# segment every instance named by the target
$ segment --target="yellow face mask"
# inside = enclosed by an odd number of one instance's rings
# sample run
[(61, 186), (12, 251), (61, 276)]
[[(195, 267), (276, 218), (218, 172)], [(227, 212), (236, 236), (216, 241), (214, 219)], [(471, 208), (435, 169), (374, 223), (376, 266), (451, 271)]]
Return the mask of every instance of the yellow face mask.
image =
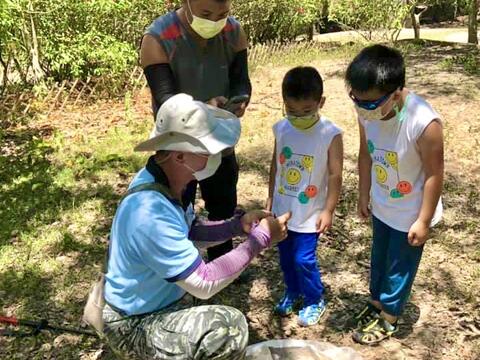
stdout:
[(192, 19), (191, 26), (194, 31), (204, 39), (209, 39), (219, 34), (226, 25), (228, 17), (222, 19), (217, 21), (213, 21), (199, 17), (193, 14), (190, 4), (190, 0), (188, 0), (188, 5)]
[(313, 114), (302, 116), (298, 116), (288, 115), (286, 116), (291, 125), (297, 129), (302, 131), (310, 128), (315, 125), (318, 121), (319, 120), (319, 116), (317, 112)]

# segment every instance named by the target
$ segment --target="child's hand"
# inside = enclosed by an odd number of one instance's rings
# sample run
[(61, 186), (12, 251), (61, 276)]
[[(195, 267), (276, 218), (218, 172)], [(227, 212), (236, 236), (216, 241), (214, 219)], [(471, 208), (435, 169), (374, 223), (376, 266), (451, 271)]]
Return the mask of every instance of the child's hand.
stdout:
[(408, 235), (408, 241), (411, 246), (419, 246), (423, 245), (426, 241), (429, 233), (429, 224), (427, 224), (423, 221), (417, 219), (412, 225), (409, 230)]
[(240, 220), (242, 225), (243, 231), (248, 234), (250, 233), (252, 228), (252, 224), (259, 222), (264, 218), (269, 217), (273, 216), (272, 215), (269, 211), (259, 210), (252, 210), (243, 215)]
[(263, 227), (269, 233), (271, 238), (270, 248), (286, 238), (288, 234), (288, 222), (292, 216), (292, 212), (290, 211), (276, 218), (270, 217), (263, 218), (260, 222), (259, 226)]
[(333, 216), (331, 212), (327, 210), (323, 210), (325, 211), (322, 211), (317, 219), (316, 226), (317, 232), (322, 233), (324, 233), (331, 228), (333, 219)]
[(272, 205), (273, 199), (270, 197), (269, 196), (266, 200), (266, 202), (265, 209), (270, 212), (272, 209)]
[(369, 207), (369, 197), (368, 195), (366, 196), (360, 196), (358, 201), (357, 210), (358, 216), (363, 220), (367, 220), (370, 218), (371, 214)]

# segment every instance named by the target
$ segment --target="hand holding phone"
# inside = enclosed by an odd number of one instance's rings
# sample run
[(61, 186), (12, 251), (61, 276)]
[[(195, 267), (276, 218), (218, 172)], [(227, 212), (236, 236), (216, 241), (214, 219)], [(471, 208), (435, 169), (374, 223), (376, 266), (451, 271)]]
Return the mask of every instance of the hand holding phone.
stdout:
[(237, 110), (239, 104), (245, 103), (249, 101), (249, 95), (244, 94), (246, 95), (238, 95), (231, 98), (227, 101), (223, 107), (224, 109), (233, 113)]

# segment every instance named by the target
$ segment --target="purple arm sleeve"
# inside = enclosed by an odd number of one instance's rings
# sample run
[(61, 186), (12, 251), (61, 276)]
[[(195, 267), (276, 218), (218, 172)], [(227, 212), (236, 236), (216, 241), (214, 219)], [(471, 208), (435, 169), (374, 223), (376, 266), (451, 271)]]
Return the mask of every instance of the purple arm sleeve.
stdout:
[(260, 226), (256, 226), (252, 231), (247, 240), (233, 250), (209, 263), (201, 262), (193, 272), (182, 274), (176, 277), (176, 284), (191, 294), (202, 299), (207, 299), (214, 295), (230, 283), (244, 270), (254, 257), (264, 249), (271, 245), (271, 237), (267, 230)]
[(219, 221), (210, 221), (197, 218), (191, 228), (188, 238), (195, 242), (223, 242), (230, 239), (235, 236), (240, 236), (244, 234), (240, 218), (246, 213), (242, 211), (237, 211), (231, 219)]

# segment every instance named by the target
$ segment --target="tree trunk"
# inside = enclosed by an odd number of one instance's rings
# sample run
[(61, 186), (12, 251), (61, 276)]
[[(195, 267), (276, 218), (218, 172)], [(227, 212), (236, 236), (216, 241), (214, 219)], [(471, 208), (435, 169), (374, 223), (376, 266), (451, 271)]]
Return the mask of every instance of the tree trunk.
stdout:
[(413, 9), (411, 13), (411, 17), (412, 25), (414, 32), (414, 36), (415, 40), (419, 40), (420, 38), (420, 22), (419, 24), (420, 17), (415, 14)]
[(1, 52), (1, 45), (0, 48), (0, 63), (3, 69), (3, 73), (1, 78), (0, 79), (0, 94), (2, 94), (4, 89), (5, 89), (8, 84), (9, 78), (8, 80), (8, 76), (10, 59), (9, 57), (6, 62), (5, 60), (4, 62), (2, 55), (3, 55)]
[(418, 0), (404, 0), (406, 4), (410, 5), (410, 19), (411, 25), (414, 31), (414, 39), (419, 41), (420, 37), (420, 18), (422, 14), (426, 9), (426, 6), (418, 5)]
[(309, 41), (312, 41), (314, 36), (315, 25), (313, 23), (308, 26), (307, 36)]
[(32, 13), (33, 13), (33, 6), (31, 1), (29, 5), (31, 13), (30, 15), (31, 35), (32, 42), (31, 53), (33, 75), (33, 79), (35, 83), (39, 81), (43, 78), (44, 74), (40, 64), (39, 56), (40, 58), (37, 35)]
[(22, 66), (19, 62), (15, 56), (14, 55), (13, 59), (16, 69), (23, 83), (23, 84), (27, 84), (28, 79), (27, 77), (27, 73), (28, 69), (26, 70), (24, 70)]
[(468, 28), (468, 42), (474, 44), (478, 44), (478, 32), (477, 34), (478, 29), (477, 24), (477, 15), (479, 7), (478, 4), (477, 0), (471, 0), (469, 15)]

